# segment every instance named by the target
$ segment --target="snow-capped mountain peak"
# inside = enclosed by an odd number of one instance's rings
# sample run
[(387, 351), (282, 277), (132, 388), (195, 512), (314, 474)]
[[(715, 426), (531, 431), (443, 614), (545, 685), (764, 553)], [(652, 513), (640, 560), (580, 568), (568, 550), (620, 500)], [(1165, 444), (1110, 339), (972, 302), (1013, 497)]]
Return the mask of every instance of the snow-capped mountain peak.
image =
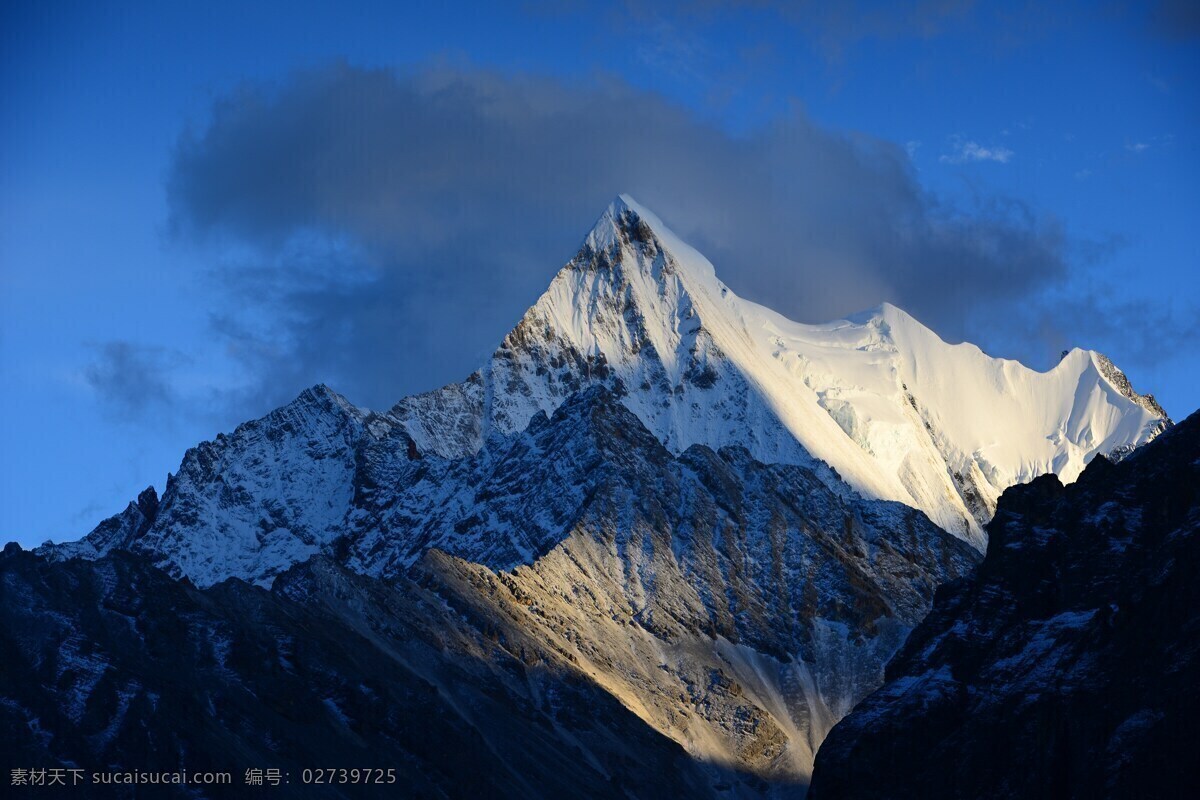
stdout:
[(501, 344), (487, 364), (461, 384), (400, 401), (393, 411), (420, 447), (454, 458), (478, 449), (489, 434), (522, 430), (535, 412), (550, 412), (581, 385), (598, 382), (608, 385), (673, 452), (695, 444), (744, 446), (760, 461), (829, 465), (831, 486), (839, 477), (864, 496), (904, 502), (926, 511), (935, 522), (979, 545), (999, 494), (1010, 485), (1052, 471), (1071, 481), (1096, 452), (1120, 455), (1157, 434), (1169, 422), (1159, 406), (1135, 392), (1105, 357), (1077, 350), (1048, 372), (1037, 372), (1015, 361), (992, 358), (970, 343), (949, 344), (902, 309), (888, 303), (849, 318), (819, 325), (801, 324), (738, 296), (719, 280), (712, 264), (630, 196), (621, 194), (604, 211), (576, 254)]
[[(823, 325), (801, 324), (738, 296), (718, 279), (711, 263), (633, 199), (622, 194), (606, 209), (581, 246), (481, 368), (461, 383), (400, 401), (388, 414), (359, 409), (325, 385), (313, 386), (283, 408), (190, 450), (158, 503), (140, 502), (98, 527), (84, 542), (59, 547), (59, 555), (99, 556), (116, 547), (157, 553), (181, 573), (211, 582), (233, 574), (266, 581), (294, 563), (328, 548), (365, 514), (385, 508), (421, 473), (442, 474), (435, 461), (462, 462), (483, 474), (509, 441), (588, 386), (604, 386), (675, 456), (695, 445), (744, 447), (757, 462), (806, 465), (839, 495), (897, 501), (924, 511), (936, 524), (981, 547), (987, 522), (1003, 489), (1050, 471), (1071, 482), (1097, 452), (1120, 458), (1171, 424), (1152, 397), (1136, 393), (1122, 372), (1099, 353), (1074, 349), (1045, 373), (987, 355), (971, 343), (951, 344), (892, 304)], [(496, 541), (496, 554), (512, 546)]]

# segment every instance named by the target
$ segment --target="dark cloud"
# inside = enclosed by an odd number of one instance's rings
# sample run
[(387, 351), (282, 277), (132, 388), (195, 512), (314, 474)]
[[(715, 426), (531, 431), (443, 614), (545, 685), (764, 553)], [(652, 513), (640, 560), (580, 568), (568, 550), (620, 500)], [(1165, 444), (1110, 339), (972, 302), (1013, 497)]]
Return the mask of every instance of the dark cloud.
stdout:
[(1125, 366), (1154, 365), (1176, 356), (1175, 345), (1189, 337), (1194, 329), (1195, 309), (1181, 309), (1168, 297), (1127, 299), (1120, 290), (1112, 286), (1063, 297), (1058, 303), (1037, 306), (1037, 327), (1050, 351), (1057, 352), (1076, 346), (1100, 347), (1099, 342), (1120, 342), (1121, 356), (1130, 360)]
[(213, 319), (235, 357), (254, 367), (261, 403), (280, 401), (304, 384), (325, 379), (366, 405), (386, 406), (402, 395), (459, 379), (477, 365), (571, 255), (591, 222), (617, 192), (629, 192), (706, 253), (733, 289), (799, 320), (826, 320), (889, 300), (911, 311), (950, 339), (965, 336), (984, 303), (1001, 317), (1067, 280), (1069, 243), (1060, 223), (1015, 200), (986, 196), (952, 205), (922, 190), (903, 148), (862, 134), (833, 132), (813, 124), (799, 109), (753, 135), (732, 137), (661, 97), (606, 78), (573, 85), (533, 77), (444, 68), (408, 74), (339, 66), (300, 74), (274, 87), (249, 86), (215, 104), (210, 121), (182, 137), (168, 181), (172, 228), (180, 239), (210, 244), (226, 256), (222, 278), (238, 302)]
[(120, 421), (144, 421), (148, 414), (155, 414), (176, 400), (170, 374), (187, 360), (179, 353), (168, 349), (145, 346), (119, 340), (108, 342), (95, 348), (96, 356), (83, 370), (84, 380), (96, 394), (102, 407), (109, 416)]

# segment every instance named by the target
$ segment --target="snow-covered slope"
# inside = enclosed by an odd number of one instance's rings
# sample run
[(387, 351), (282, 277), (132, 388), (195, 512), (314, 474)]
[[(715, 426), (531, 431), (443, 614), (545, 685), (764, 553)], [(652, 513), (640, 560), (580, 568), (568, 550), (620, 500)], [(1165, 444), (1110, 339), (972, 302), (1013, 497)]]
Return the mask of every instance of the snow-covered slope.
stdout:
[[(521, 431), (537, 411), (551, 413), (568, 395), (589, 383), (608, 384), (670, 449), (680, 453), (692, 444), (746, 446), (758, 460), (809, 465), (822, 461), (865, 497), (900, 501), (925, 511), (937, 524), (980, 546), (998, 496), (1007, 487), (1050, 471), (1072, 481), (1095, 453), (1123, 453), (1155, 436), (1170, 423), (1152, 397), (1137, 395), (1119, 370), (1099, 353), (1074, 349), (1044, 374), (1013, 361), (990, 357), (971, 344), (950, 345), (900, 309), (887, 304), (852, 318), (821, 325), (802, 325), (736, 295), (718, 279), (709, 260), (673, 234), (655, 215), (624, 194), (609, 206), (578, 251), (483, 367), (464, 382), (400, 401), (392, 411), (421, 449), (456, 458), (479, 449), (489, 434)], [(826, 471), (831, 486), (840, 483)]]
[(363, 493), (363, 462), (381, 450), (404, 462), (415, 456), (409, 438), (389, 418), (360, 410), (325, 385), (306, 389), (297, 399), (263, 417), (186, 451), (177, 475), (169, 475), (161, 501), (150, 487), (122, 513), (103, 522), (81, 541), (45, 546), (40, 551), (54, 559), (97, 558), (117, 549), (145, 553), (175, 577), (185, 576), (198, 585), (207, 586), (232, 577), (268, 584), (278, 574), (326, 549), (335, 539), (348, 533), (347, 520), (357, 495)]

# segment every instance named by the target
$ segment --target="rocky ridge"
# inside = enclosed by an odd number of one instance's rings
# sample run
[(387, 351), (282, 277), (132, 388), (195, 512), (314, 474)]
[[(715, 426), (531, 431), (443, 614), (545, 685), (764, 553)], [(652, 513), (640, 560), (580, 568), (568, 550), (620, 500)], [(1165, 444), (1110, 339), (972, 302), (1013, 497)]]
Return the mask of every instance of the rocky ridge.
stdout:
[(942, 586), (931, 611), (887, 668), (887, 682), (834, 728), (817, 756), (813, 798), (1126, 798), (1191, 796), (1200, 788), (1200, 769), (1194, 756), (1200, 737), (1200, 595), (1194, 572), (1200, 563), (1200, 415), (1194, 415), (1117, 464), (1096, 458), (1074, 484), (1065, 486), (1052, 474), (1006, 492), (991, 526), (989, 552), (975, 574)]

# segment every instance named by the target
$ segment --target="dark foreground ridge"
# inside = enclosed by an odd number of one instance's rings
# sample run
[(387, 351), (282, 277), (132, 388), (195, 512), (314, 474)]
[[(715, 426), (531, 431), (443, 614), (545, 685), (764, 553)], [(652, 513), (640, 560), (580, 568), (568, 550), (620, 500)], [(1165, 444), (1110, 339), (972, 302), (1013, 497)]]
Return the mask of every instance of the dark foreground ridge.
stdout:
[(1064, 488), (1052, 474), (1005, 492), (989, 529), (990, 546), (976, 575), (948, 583), (937, 592), (934, 607), (887, 668), (887, 682), (835, 727), (818, 753), (810, 797), (817, 800), (885, 798), (1139, 798), (1194, 797), (1200, 794), (1200, 455), (1200, 415), (1193, 416), (1117, 465), (1098, 457), (1075, 484)]
[(0, 559), (4, 601), (0, 725), (6, 764), (19, 768), (78, 766), (91, 771), (233, 771), (231, 787), (78, 787), (81, 796), (217, 796), (245, 796), (245, 769), (274, 767), (289, 775), (286, 797), (362, 797), (366, 787), (302, 784), (304, 768), (392, 768), (397, 780), (374, 790), (402, 797), (623, 797), (627, 788), (642, 787), (662, 797), (710, 796), (708, 786), (682, 748), (645, 724), (597, 686), (545, 663), (529, 649), (509, 653), (449, 607), (439, 594), (438, 564), (423, 574), (423, 586), (408, 580), (389, 585), (317, 559), (286, 572), (269, 591), (235, 580), (204, 590), (171, 578), (142, 556), (116, 551), (99, 560), (53, 563), (28, 552), (9, 550)]

